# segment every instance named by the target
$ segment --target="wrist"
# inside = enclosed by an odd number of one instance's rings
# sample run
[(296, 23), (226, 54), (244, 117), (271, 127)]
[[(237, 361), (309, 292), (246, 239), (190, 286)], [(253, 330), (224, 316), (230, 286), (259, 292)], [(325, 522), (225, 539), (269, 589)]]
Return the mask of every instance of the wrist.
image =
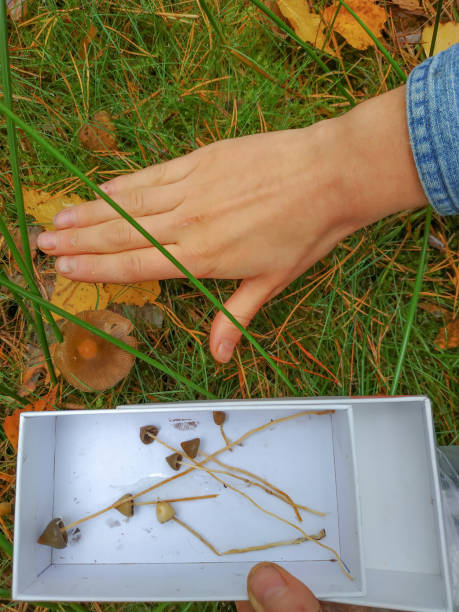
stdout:
[(406, 117), (405, 98), (405, 86), (362, 103), (337, 120), (344, 131), (345, 139), (343, 166), (346, 177), (346, 194), (351, 203), (353, 218), (358, 228), (400, 211), (414, 209), (427, 205), (428, 202), (419, 179), (411, 148)]

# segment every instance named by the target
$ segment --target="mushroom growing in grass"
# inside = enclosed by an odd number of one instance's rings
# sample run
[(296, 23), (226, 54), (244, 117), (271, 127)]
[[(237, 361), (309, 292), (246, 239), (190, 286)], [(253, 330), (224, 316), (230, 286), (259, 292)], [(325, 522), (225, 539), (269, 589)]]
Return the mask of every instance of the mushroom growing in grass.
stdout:
[[(133, 365), (135, 357), (117, 346), (70, 321), (65, 321), (61, 329), (64, 338), (63, 342), (56, 347), (54, 357), (56, 365), (66, 380), (75, 387), (84, 391), (103, 391), (113, 386), (129, 373)], [(94, 326), (131, 346), (136, 348), (136, 340), (129, 335), (133, 328), (132, 322), (123, 317), (106, 309), (98, 311), (84, 311), (76, 315), (82, 320)]]

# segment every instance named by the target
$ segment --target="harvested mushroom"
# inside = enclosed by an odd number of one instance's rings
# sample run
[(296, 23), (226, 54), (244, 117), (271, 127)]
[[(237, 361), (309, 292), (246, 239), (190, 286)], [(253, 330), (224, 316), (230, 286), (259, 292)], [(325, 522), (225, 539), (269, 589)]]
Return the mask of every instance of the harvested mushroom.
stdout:
[(175, 511), (171, 504), (167, 502), (158, 502), (156, 505), (156, 513), (157, 519), (160, 523), (164, 523), (172, 519), (175, 515)]
[(129, 493), (122, 496), (116, 503), (123, 501), (121, 500), (126, 500), (114, 508), (128, 518), (133, 516), (134, 512), (134, 503), (132, 498), (132, 494)]
[(64, 524), (61, 518), (55, 518), (50, 521), (45, 529), (40, 536), (37, 541), (40, 544), (49, 546), (58, 549), (62, 549), (67, 546), (68, 538), (67, 531), (62, 528), (64, 528)]
[(221, 426), (225, 422), (226, 416), (225, 412), (221, 411), (213, 411), (213, 417), (215, 424)]
[[(67, 320), (63, 324), (61, 330), (65, 339), (57, 346), (54, 355), (55, 363), (66, 380), (75, 387), (84, 391), (102, 391), (112, 387), (129, 373), (135, 360), (134, 356), (72, 322)], [(134, 329), (132, 323), (119, 315), (107, 310), (98, 311), (84, 311), (76, 315), (82, 320), (98, 328), (131, 346), (136, 347), (136, 340), (128, 334)]]
[(174, 453), (166, 457), (166, 460), (169, 465), (173, 470), (177, 471), (180, 469), (183, 456), (178, 453)]
[(155, 426), (151, 425), (148, 425), (140, 427), (140, 437), (141, 441), (145, 444), (151, 444), (159, 432), (159, 428)]
[(197, 455), (200, 443), (200, 438), (195, 438), (181, 443), (181, 446), (186, 455), (191, 458), (194, 459)]

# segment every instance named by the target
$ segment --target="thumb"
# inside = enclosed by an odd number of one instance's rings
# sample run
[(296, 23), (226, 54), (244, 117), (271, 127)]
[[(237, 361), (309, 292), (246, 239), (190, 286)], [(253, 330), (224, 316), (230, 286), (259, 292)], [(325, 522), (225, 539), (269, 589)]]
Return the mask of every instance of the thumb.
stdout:
[(279, 566), (271, 563), (262, 563), (253, 567), (248, 577), (248, 594), (250, 602), (255, 612), (320, 612), (320, 604), (311, 591), (303, 584)]
[[(253, 279), (243, 280), (240, 286), (226, 302), (225, 306), (244, 327), (247, 327), (253, 317), (270, 296), (272, 293), (272, 286), (268, 278), (262, 277), (257, 277)], [(231, 359), (235, 346), (240, 339), (241, 333), (231, 322), (224, 313), (219, 311), (215, 317), (212, 326), (210, 336), (210, 349), (213, 356), (217, 361), (225, 363)]]

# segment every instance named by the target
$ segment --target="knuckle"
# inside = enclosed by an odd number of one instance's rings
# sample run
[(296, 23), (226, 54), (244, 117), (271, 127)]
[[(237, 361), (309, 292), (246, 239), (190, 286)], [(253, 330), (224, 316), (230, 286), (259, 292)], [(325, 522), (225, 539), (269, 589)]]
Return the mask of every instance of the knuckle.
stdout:
[(131, 233), (130, 226), (126, 224), (117, 222), (112, 228), (111, 237), (111, 241), (113, 246), (120, 248), (124, 247), (129, 244), (131, 237)]
[(145, 208), (145, 198), (143, 190), (137, 189), (133, 191), (132, 199), (130, 205), (130, 212), (135, 216), (140, 215), (144, 212)]
[(211, 277), (213, 274), (213, 263), (212, 250), (208, 244), (201, 241), (199, 244), (193, 245), (188, 248), (187, 258), (194, 275), (202, 277)]
[(142, 277), (143, 265), (141, 256), (135, 253), (130, 254), (126, 256), (121, 273), (122, 279), (125, 282), (130, 282), (140, 280)]

